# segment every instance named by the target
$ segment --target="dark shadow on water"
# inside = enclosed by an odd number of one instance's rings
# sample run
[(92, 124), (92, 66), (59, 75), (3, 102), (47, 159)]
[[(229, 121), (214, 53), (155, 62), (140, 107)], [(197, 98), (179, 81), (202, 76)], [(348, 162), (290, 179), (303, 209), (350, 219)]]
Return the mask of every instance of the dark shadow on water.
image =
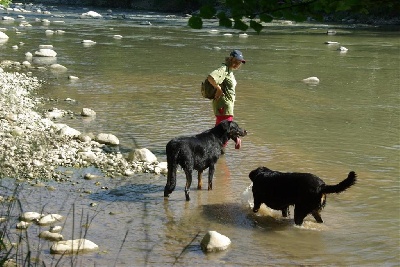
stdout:
[(271, 216), (259, 216), (255, 214), (249, 209), (238, 203), (224, 203), (218, 204), (203, 205), (202, 214), (204, 216), (211, 220), (215, 221), (221, 224), (227, 224), (232, 225), (237, 227), (248, 228), (261, 228), (266, 230), (270, 230), (277, 231), (282, 230), (293, 225), (292, 220), (288, 219), (269, 217)]
[[(98, 201), (117, 202), (142, 202), (152, 200), (162, 200), (164, 196), (164, 185), (154, 184), (141, 184), (131, 183), (129, 184), (123, 185), (109, 190), (96, 192), (90, 195), (90, 199)], [(183, 191), (183, 188), (176, 187), (176, 191)]]

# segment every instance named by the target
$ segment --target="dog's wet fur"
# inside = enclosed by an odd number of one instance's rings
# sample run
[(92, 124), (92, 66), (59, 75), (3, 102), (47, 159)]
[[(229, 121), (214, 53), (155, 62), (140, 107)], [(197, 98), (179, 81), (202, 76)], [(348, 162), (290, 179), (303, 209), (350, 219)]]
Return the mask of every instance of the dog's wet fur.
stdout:
[(166, 151), (168, 168), (167, 181), (164, 191), (164, 197), (168, 197), (174, 190), (176, 186), (176, 174), (178, 166), (181, 166), (184, 171), (186, 176), (185, 195), (187, 201), (190, 200), (189, 192), (192, 181), (192, 174), (193, 170), (198, 170), (198, 189), (202, 189), (202, 172), (207, 168), (209, 168), (208, 177), (208, 190), (212, 190), (212, 182), (215, 169), (215, 165), (221, 154), (221, 150), (226, 142), (230, 139), (238, 143), (240, 137), (244, 136), (247, 134), (246, 130), (240, 128), (237, 122), (225, 120), (214, 127), (204, 132), (193, 136), (178, 137), (169, 141), (166, 146)]
[(321, 179), (315, 175), (310, 173), (303, 173), (289, 172), (287, 173), (271, 170), (266, 167), (259, 167), (249, 172), (249, 177), (253, 183), (252, 188), (254, 202), (253, 213), (259, 210), (262, 203), (275, 210), (281, 210), (283, 218), (289, 216), (289, 206), (294, 204), (294, 220), (296, 225), (302, 225), (304, 218), (310, 213), (318, 223), (323, 223), (320, 213), (326, 203), (326, 195), (333, 193), (341, 193), (355, 184), (357, 175), (354, 171), (349, 172), (348, 177), (336, 185), (328, 185)]

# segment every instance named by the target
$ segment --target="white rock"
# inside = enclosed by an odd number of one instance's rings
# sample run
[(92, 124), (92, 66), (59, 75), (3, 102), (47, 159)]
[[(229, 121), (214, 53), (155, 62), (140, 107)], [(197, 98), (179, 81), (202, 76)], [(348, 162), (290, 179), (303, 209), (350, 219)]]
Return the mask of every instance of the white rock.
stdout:
[(50, 251), (51, 254), (68, 254), (80, 252), (87, 252), (94, 251), (98, 249), (98, 245), (89, 240), (83, 239), (76, 239), (74, 240), (58, 241), (51, 246)]
[(319, 78), (318, 78), (314, 76), (313, 77), (309, 77), (302, 80), (304, 82), (310, 84), (318, 84), (320, 82)]
[(221, 251), (227, 249), (231, 242), (229, 238), (215, 231), (209, 231), (203, 238), (201, 242), (201, 246), (202, 250), (208, 252)]
[(66, 126), (62, 128), (61, 128), (58, 133), (62, 136), (68, 136), (77, 137), (82, 134), (81, 133), (81, 132), (71, 127), (67, 126)]
[(167, 162), (160, 162), (158, 165), (158, 166), (160, 169), (160, 173), (166, 175), (168, 174), (168, 171)]
[(69, 77), (68, 75), (68, 79), (71, 80), (78, 80), (79, 78), (80, 77), (70, 75)]
[(40, 219), (38, 223), (40, 225), (48, 225), (52, 224), (56, 222), (59, 222), (63, 220), (63, 216), (62, 216), (58, 214), (48, 214)]
[(2, 20), (12, 21), (16, 20), (13, 18), (8, 16), (4, 16), (3, 15)]
[(84, 175), (84, 179), (87, 180), (91, 180), (101, 178), (101, 176), (89, 173), (87, 173)]
[(80, 41), (85, 44), (95, 44), (96, 42), (92, 40), (87, 39)]
[(33, 57), (32, 53), (28, 52), (25, 53), (26, 58), (32, 58)]
[(11, 130), (11, 134), (14, 136), (22, 136), (24, 134), (24, 130), (21, 128), (17, 126), (14, 126)]
[(152, 163), (157, 161), (157, 159), (156, 157), (151, 151), (146, 148), (141, 148), (143, 149), (136, 149), (130, 152), (128, 156), (128, 161), (134, 162), (136, 161), (141, 162)]
[(93, 11), (89, 11), (89, 12), (84, 13), (83, 12), (81, 16), (83, 17), (98, 18), (102, 18), (102, 15), (98, 13)]
[(138, 24), (142, 25), (146, 25), (150, 26), (153, 24), (149, 21), (143, 21)]
[(347, 52), (348, 50), (346, 47), (342, 46), (341, 46), (337, 49), (341, 52)]
[(135, 172), (134, 171), (130, 169), (126, 169), (124, 172), (124, 175), (127, 176), (131, 176), (135, 174)]
[(16, 228), (19, 229), (27, 229), (29, 227), (30, 223), (31, 222), (19, 221), (21, 222), (17, 223)]
[(119, 145), (119, 140), (115, 135), (109, 134), (101, 133), (96, 136), (96, 141), (102, 144), (108, 144), (115, 145)]
[(64, 115), (64, 111), (57, 109), (53, 109), (55, 110), (50, 111), (45, 114), (46, 118), (53, 119), (58, 119), (63, 117)]
[(50, 49), (39, 49), (39, 51), (36, 51), (35, 54), (36, 56), (47, 57), (56, 57), (57, 55), (57, 54), (54, 50)]
[(6, 35), (8, 34), (6, 34), (1, 31), (0, 32), (0, 39), (8, 39), (10, 38)]
[(339, 44), (339, 42), (333, 41), (327, 41), (324, 43), (330, 45)]
[(96, 112), (91, 109), (87, 108), (83, 108), (81, 112), (81, 115), (85, 117), (91, 117), (96, 116)]
[(29, 222), (35, 220), (39, 220), (42, 216), (43, 215), (37, 212), (26, 212), (24, 213), (20, 216), (20, 219), (23, 221)]
[(123, 38), (122, 35), (114, 35), (113, 38), (116, 39), (122, 39)]
[(78, 139), (82, 142), (89, 142), (93, 139), (88, 135), (86, 134), (82, 134), (78, 136)]
[(58, 233), (54, 233), (49, 231), (44, 231), (39, 234), (39, 238), (40, 238), (52, 241), (59, 241), (63, 240), (63, 236), (62, 235)]
[(60, 226), (51, 226), (49, 231), (52, 233), (58, 233), (62, 231), (62, 227)]
[(97, 158), (96, 154), (94, 152), (90, 151), (86, 151), (82, 152), (78, 152), (78, 155), (84, 160), (91, 162), (95, 162)]
[(23, 61), (22, 64), (24, 66), (27, 68), (31, 67), (31, 63), (28, 61)]
[(68, 70), (66, 67), (60, 64), (54, 64), (50, 65), (50, 70), (54, 72), (64, 72)]
[(244, 33), (240, 33), (239, 36), (241, 38), (247, 38), (248, 36), (248, 34)]

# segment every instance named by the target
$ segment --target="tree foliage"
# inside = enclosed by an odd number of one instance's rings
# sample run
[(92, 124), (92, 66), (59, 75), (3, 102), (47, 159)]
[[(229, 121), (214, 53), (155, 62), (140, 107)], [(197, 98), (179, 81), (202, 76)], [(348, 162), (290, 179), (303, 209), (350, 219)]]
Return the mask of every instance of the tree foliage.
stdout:
[(0, 0), (0, 5), (5, 6), (3, 7), (7, 7), (13, 2), (11, 0)]
[(382, 0), (378, 1), (374, 0), (226, 0), (220, 2), (220, 8), (218, 11), (214, 6), (208, 5), (202, 6), (198, 15), (193, 15), (189, 20), (189, 25), (193, 28), (197, 29), (202, 28), (202, 19), (218, 18), (220, 26), (246, 31), (249, 27), (258, 33), (263, 29), (262, 23), (270, 22), (274, 19), (282, 19), (291, 20), (299, 22), (311, 18), (317, 21), (322, 21), (325, 14), (334, 14), (340, 12), (347, 12), (351, 14), (370, 14), (371, 11), (376, 12), (394, 12), (394, 15), (399, 15), (400, 9), (400, 0)]

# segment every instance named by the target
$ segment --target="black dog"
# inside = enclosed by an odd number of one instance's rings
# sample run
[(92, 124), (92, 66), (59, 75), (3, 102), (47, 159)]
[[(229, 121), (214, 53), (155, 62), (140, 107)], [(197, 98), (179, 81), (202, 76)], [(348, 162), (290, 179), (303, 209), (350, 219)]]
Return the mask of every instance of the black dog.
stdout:
[(208, 190), (212, 190), (212, 181), (215, 169), (215, 165), (221, 154), (221, 150), (224, 144), (231, 138), (237, 145), (239, 149), (241, 140), (238, 138), (247, 134), (246, 130), (241, 129), (236, 122), (224, 120), (213, 128), (194, 136), (180, 137), (175, 138), (169, 141), (166, 147), (168, 169), (167, 182), (164, 191), (164, 197), (168, 197), (174, 191), (176, 184), (176, 173), (179, 164), (183, 169), (186, 176), (185, 194), (187, 202), (190, 200), (189, 193), (192, 180), (192, 170), (198, 170), (198, 189), (201, 189), (202, 185), (202, 172), (207, 168), (209, 168), (208, 179)]
[(311, 213), (318, 223), (323, 223), (320, 213), (326, 202), (326, 194), (343, 192), (356, 183), (356, 176), (355, 172), (351, 171), (346, 179), (336, 185), (327, 185), (318, 177), (309, 173), (284, 173), (271, 170), (265, 167), (260, 167), (250, 172), (249, 177), (253, 183), (252, 187), (254, 202), (253, 212), (257, 212), (262, 203), (273, 209), (282, 211), (282, 216), (287, 218), (289, 211), (288, 209), (290, 205), (295, 205), (294, 214), (294, 220), (296, 225), (301, 225), (305, 217)]

